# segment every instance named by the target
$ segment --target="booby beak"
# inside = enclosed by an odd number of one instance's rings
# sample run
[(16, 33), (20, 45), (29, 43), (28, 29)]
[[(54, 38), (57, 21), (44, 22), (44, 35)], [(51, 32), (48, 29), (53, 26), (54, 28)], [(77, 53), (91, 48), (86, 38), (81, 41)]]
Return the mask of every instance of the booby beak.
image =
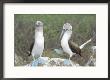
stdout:
[(61, 40), (64, 34), (67, 30), (63, 29), (60, 36), (60, 40)]

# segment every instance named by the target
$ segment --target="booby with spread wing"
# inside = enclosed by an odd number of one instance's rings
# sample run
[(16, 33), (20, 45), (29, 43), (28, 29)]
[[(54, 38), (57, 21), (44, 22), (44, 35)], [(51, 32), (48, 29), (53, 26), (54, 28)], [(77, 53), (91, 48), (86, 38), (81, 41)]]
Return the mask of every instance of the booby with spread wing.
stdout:
[(32, 44), (30, 48), (30, 52), (34, 59), (34, 60), (39, 57), (41, 57), (44, 49), (44, 42), (43, 29), (43, 22), (39, 21), (36, 21), (35, 26), (35, 40), (33, 44)]
[(70, 58), (69, 56), (69, 59), (72, 65), (72, 63), (70, 59), (73, 55), (78, 54), (81, 56), (81, 50), (85, 45), (91, 41), (91, 39), (86, 42), (80, 46), (77, 45), (77, 44), (70, 40), (72, 33), (72, 27), (69, 23), (65, 23), (63, 26), (63, 28), (62, 32), (60, 36), (61, 42), (61, 46), (64, 52), (68, 54), (69, 54)]
[(70, 56), (71, 57), (76, 54), (82, 55), (79, 53), (81, 53), (81, 49), (79, 48), (77, 44), (76, 44), (70, 40), (72, 33), (72, 27), (69, 23), (65, 23), (63, 26), (63, 28), (62, 32), (60, 36), (61, 42), (61, 46), (64, 52), (68, 53)]

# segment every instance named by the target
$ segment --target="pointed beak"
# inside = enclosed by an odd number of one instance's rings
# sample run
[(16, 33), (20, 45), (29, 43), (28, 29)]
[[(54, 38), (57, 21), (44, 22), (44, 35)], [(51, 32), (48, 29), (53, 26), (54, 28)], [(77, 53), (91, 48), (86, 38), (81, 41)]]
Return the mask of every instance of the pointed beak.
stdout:
[(63, 36), (66, 31), (66, 30), (63, 29), (60, 36), (60, 40), (61, 40)]

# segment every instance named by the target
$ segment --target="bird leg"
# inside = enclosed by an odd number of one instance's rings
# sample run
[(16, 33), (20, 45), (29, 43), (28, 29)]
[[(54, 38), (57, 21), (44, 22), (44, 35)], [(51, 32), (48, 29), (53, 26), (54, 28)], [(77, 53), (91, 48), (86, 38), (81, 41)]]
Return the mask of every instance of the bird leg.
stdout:
[(71, 60), (70, 61), (71, 56), (70, 58), (69, 56), (69, 60), (71, 64), (73, 67), (73, 64)]
[(34, 62), (36, 60), (34, 56), (33, 58)]
[(41, 55), (38, 57), (42, 57), (42, 53)]

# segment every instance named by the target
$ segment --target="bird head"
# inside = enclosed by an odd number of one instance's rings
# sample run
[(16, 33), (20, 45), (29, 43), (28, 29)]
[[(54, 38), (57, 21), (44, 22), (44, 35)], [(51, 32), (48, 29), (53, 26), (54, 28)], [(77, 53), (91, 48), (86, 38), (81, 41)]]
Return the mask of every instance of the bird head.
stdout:
[(63, 26), (63, 30), (67, 31), (72, 30), (72, 28), (71, 24), (67, 23), (66, 22)]
[(62, 39), (63, 35), (66, 33), (70, 35), (72, 34), (72, 27), (70, 23), (65, 23), (63, 26), (62, 33), (61, 31), (60, 39)]
[(39, 21), (36, 21), (35, 26), (38, 27), (43, 27), (43, 22)]
[(35, 32), (43, 32), (43, 22), (39, 21), (36, 21), (35, 26)]

